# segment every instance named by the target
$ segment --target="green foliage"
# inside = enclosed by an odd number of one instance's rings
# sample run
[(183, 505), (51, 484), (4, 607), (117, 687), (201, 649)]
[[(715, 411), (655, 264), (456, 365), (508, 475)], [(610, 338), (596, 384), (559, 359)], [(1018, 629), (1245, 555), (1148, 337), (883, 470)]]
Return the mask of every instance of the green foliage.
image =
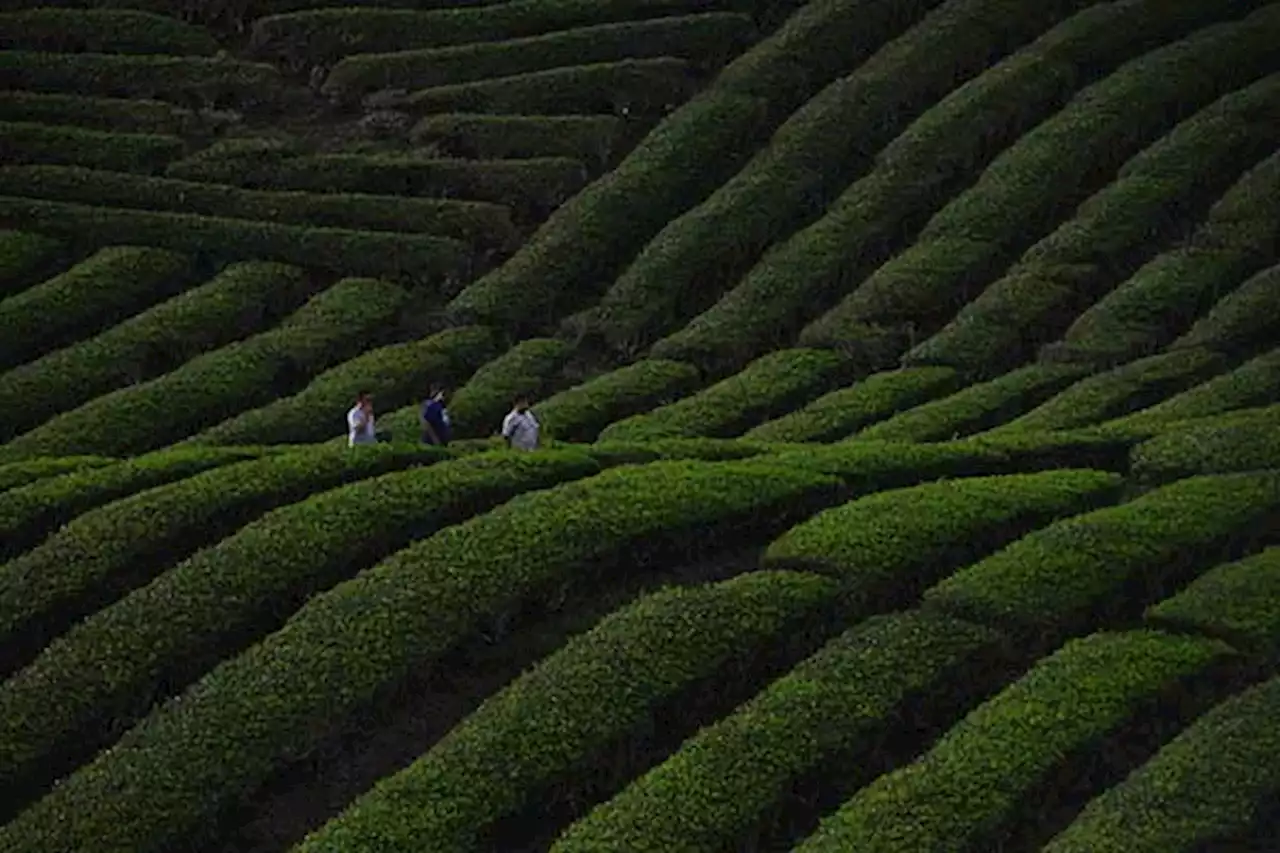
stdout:
[(61, 258), (64, 248), (60, 242), (46, 236), (15, 230), (0, 230), (0, 300), (28, 286), (48, 272)]
[[(146, 585), (79, 623), (0, 689), (0, 781), (11, 784), (39, 770), (60, 752), (86, 758), (91, 749), (65, 747), (69, 743), (94, 744), (112, 727), (132, 724), (160, 700), (278, 626), (284, 616), (309, 597), (420, 538), (493, 507), (522, 493), (597, 473), (600, 467), (582, 454), (559, 452), (512, 458), (512, 454), (489, 454), (366, 479), (277, 509), (239, 529), (234, 535), (198, 552)], [(380, 455), (379, 463), (344, 461), (343, 479), (352, 479), (408, 464), (436, 461), (444, 454), (430, 450)], [(336, 483), (333, 453), (324, 457), (329, 470), (312, 470), (309, 479), (312, 490)], [(292, 496), (300, 496), (298, 472), (292, 472)], [(56, 696), (53, 709), (38, 714)], [(175, 497), (181, 488), (189, 483), (168, 489)], [(298, 466), (297, 454), (284, 458)], [(217, 478), (205, 475), (205, 486)]]
[(0, 49), (75, 53), (164, 54), (209, 56), (218, 50), (218, 43), (211, 33), (166, 15), (127, 9), (67, 9), (43, 8), (0, 14)]
[(587, 566), (638, 565), (678, 552), (701, 551), (730, 536), (737, 541), (767, 535), (802, 513), (805, 505), (834, 498), (832, 478), (748, 460), (723, 463), (667, 462), (613, 469), (584, 480), (525, 494), (484, 515), (444, 529), (353, 579), (311, 599), (283, 628), (239, 656), (220, 665), (180, 697), (160, 707), (122, 738), (115, 749), (103, 752), (0, 831), (0, 847), (19, 853), (64, 849), (95, 853), (125, 849), (138, 853), (162, 850), (215, 810), (256, 789), (292, 757), (312, 749), (330, 726), (373, 700), (378, 691), (399, 681), (410, 667), (435, 660), (489, 618), (518, 607), (561, 585), (582, 584)]
[[(94, 469), (111, 465), (117, 461), (108, 457), (92, 456), (63, 456), (59, 457), (41, 457), (15, 462), (0, 464), (0, 492), (16, 489), (70, 472)], [(6, 493), (0, 500), (6, 500), (10, 497)]]
[(1224, 638), (1238, 647), (1260, 652), (1273, 659), (1280, 658), (1280, 547), (1272, 547), (1247, 559), (1215, 567), (1178, 594), (1148, 609), (1144, 618), (1157, 627), (1196, 632)]
[(1280, 264), (1256, 274), (1217, 301), (1205, 316), (1197, 320), (1191, 328), (1170, 345), (1170, 349), (1206, 346), (1230, 353), (1253, 352), (1262, 345), (1280, 339)]
[(0, 194), (67, 202), (125, 207), (298, 225), (311, 229), (322, 227), (433, 234), (488, 246), (513, 244), (519, 239), (508, 209), (491, 203), (397, 197), (352, 193), (263, 192), (173, 179), (134, 176), (79, 168), (39, 167), (0, 167)]
[(1088, 804), (1074, 822), (1043, 848), (1044, 853), (1196, 853), (1273, 815), (1264, 810), (1280, 790), (1280, 734), (1275, 723), (1280, 710), (1280, 678), (1274, 678), (1223, 702), (1196, 721), (1126, 779)]
[(1246, 411), (1238, 415), (1230, 413), (1220, 418), (1207, 418), (1202, 424), (1192, 420), (1182, 428), (1170, 429), (1135, 447), (1133, 457), (1134, 474), (1144, 479), (1160, 481), (1201, 474), (1258, 470), (1265, 468), (1280, 468), (1280, 406), (1273, 405), (1261, 410)]
[(571, 790), (585, 784), (579, 769), (585, 762), (628, 736), (639, 740), (657, 710), (695, 685), (714, 691), (716, 682), (729, 680), (735, 662), (747, 661), (767, 644), (777, 644), (832, 601), (835, 584), (813, 575), (771, 572), (751, 574), (714, 585), (660, 590), (609, 616), (591, 630), (575, 638), (489, 700), (412, 765), (384, 780), (297, 847), (303, 853), (409, 850), (427, 844), (438, 851), (471, 851), (484, 827), (521, 806), (532, 793), (562, 779)]
[(0, 91), (0, 120), (8, 122), (29, 122), (79, 127), (103, 131), (185, 135), (210, 134), (239, 120), (236, 113), (199, 110), (195, 111), (155, 100), (101, 97), (68, 94)]
[(916, 762), (877, 779), (826, 820), (815, 834), (794, 849), (798, 853), (857, 850), (878, 853), (961, 849), (967, 845), (980, 847), (1017, 817), (1036, 808), (1025, 801), (1066, 758), (1094, 746), (1121, 727), (1139, 725), (1152, 702), (1196, 677), (1207, 678), (1234, 654), (1226, 645), (1205, 639), (1138, 631), (1115, 634), (1099, 634), (1071, 642), (1036, 666), (1021, 679), (972, 712)]
[(26, 122), (7, 122), (0, 122), (0, 154), (6, 164), (39, 164), (72, 165), (126, 172), (151, 173), (162, 170), (167, 164), (183, 155), (185, 144), (181, 138), (169, 134), (111, 132)]
[(1147, 493), (1130, 502), (1061, 521), (1029, 535), (988, 558), (953, 575), (925, 593), (925, 604), (986, 623), (1003, 624), (1047, 638), (1059, 637), (1063, 631), (1092, 628), (1133, 607), (1157, 599), (1229, 544), (1244, 542), (1280, 521), (1280, 471), (1188, 478)]
[(910, 706), (924, 696), (963, 693), (973, 671), (987, 669), (1002, 640), (990, 630), (949, 618), (914, 611), (875, 617), (846, 632), (731, 715), (701, 730), (673, 755), (571, 827), (551, 846), (551, 853), (717, 853), (734, 848), (788, 796), (796, 779), (824, 768), (856, 764), (893, 733)]
[(610, 424), (652, 409), (684, 396), (701, 385), (701, 377), (695, 368), (684, 363), (656, 360), (642, 360), (560, 392), (536, 404), (533, 409), (545, 436), (568, 441), (593, 441)]
[(423, 117), (411, 130), (411, 140), (419, 146), (432, 146), (448, 154), (480, 159), (505, 158), (568, 157), (596, 168), (603, 166), (612, 154), (622, 135), (624, 124), (622, 118), (611, 115), (575, 115), (553, 116), (531, 115), (490, 115), (471, 113), (446, 113)]
[[(241, 412), (295, 390), (319, 371), (357, 356), (395, 320), (405, 301), (405, 293), (394, 285), (376, 280), (346, 279), (313, 298), (275, 328), (193, 358), (174, 371), (142, 383), (118, 389), (60, 415), (9, 443), (1, 452), (35, 454), (83, 452), (79, 447), (124, 455), (160, 448)], [(350, 403), (320, 413), (320, 422), (311, 426), (327, 435), (346, 433), (343, 416)], [(250, 433), (238, 444), (263, 444), (265, 436)]]
[(743, 437), (750, 440), (796, 442), (833, 440), (953, 390), (959, 385), (957, 373), (949, 368), (926, 367), (897, 370), (874, 374), (858, 381), (851, 386), (833, 391), (794, 411), (756, 426), (744, 433)]
[(735, 439), (688, 438), (661, 438), (642, 441), (598, 441), (589, 445), (562, 444), (554, 441), (548, 444), (552, 447), (576, 447), (606, 465), (639, 464), (656, 461), (685, 459), (709, 461), (724, 461), (757, 457), (772, 451), (774, 446)]
[(727, 437), (742, 433), (749, 427), (784, 413), (848, 379), (850, 371), (848, 361), (833, 352), (790, 348), (763, 356), (739, 372), (693, 395), (645, 413), (613, 423), (599, 435), (604, 440), (644, 440), (662, 437)]

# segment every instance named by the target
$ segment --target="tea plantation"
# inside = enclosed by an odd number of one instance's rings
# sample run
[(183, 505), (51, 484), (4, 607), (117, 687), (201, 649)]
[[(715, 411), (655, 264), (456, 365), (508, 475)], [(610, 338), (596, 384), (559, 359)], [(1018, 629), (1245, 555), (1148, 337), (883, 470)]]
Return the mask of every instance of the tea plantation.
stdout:
[[(0, 853), (1217, 853), (1280, 850), (1280, 1), (1219, 0), (7, 0), (0, 21)], [(443, 447), (419, 442), (419, 406), (433, 384), (446, 387), (455, 440)], [(532, 453), (508, 448), (497, 433), (516, 399), (530, 399), (543, 441)], [(348, 448), (344, 417), (361, 389), (372, 393), (381, 441)]]

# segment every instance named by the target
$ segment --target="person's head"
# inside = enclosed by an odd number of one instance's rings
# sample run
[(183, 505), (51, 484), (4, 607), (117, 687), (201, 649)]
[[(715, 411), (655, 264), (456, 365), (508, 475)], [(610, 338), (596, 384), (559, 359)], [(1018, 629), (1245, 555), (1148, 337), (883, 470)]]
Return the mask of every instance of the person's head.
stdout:
[(514, 401), (514, 410), (521, 413), (526, 412), (530, 407), (530, 402), (527, 396), (519, 396)]
[(428, 399), (436, 400), (443, 402), (446, 394), (446, 390), (443, 385), (435, 384), (430, 386), (430, 391)]
[(364, 410), (370, 410), (372, 407), (372, 396), (367, 390), (360, 390), (357, 395), (357, 405)]

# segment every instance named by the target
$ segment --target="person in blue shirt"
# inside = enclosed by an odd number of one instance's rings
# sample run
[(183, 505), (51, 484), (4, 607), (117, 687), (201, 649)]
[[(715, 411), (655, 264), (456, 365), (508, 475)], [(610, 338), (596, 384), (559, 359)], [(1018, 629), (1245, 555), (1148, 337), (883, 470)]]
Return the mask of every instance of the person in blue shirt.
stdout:
[(422, 429), (422, 441), (427, 444), (440, 445), (447, 445), (451, 437), (451, 425), (448, 411), (445, 405), (445, 392), (441, 386), (436, 385), (431, 387), (431, 393), (422, 405), (420, 416), (420, 422)]

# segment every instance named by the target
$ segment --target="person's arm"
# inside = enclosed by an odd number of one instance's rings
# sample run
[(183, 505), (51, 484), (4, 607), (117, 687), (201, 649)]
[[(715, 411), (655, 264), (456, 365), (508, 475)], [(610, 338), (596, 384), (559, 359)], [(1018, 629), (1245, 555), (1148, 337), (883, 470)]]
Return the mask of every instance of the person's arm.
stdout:
[(511, 448), (514, 431), (515, 423), (512, 416), (508, 415), (504, 420), (502, 428), (501, 434), (507, 447)]

